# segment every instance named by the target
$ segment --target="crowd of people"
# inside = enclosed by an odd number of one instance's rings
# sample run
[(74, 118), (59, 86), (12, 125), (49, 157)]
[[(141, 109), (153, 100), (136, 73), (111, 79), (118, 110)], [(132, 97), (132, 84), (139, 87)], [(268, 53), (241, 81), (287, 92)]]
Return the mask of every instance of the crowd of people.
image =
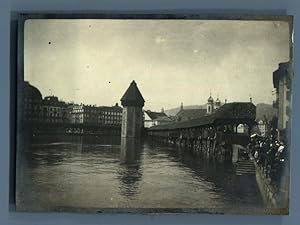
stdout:
[(281, 179), (288, 161), (287, 157), (287, 150), (285, 144), (273, 138), (263, 137), (257, 135), (253, 135), (249, 144), (248, 148), (251, 152), (251, 154), (258, 166), (268, 179), (269, 178), (276, 185), (280, 184)]

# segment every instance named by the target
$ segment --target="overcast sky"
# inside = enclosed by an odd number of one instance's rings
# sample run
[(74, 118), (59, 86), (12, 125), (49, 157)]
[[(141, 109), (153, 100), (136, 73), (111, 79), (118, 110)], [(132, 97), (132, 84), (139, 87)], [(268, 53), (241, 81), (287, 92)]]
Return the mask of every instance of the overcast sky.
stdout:
[(278, 63), (289, 61), (289, 27), (287, 22), (257, 21), (198, 21), (187, 20), (183, 21), (173, 20), (27, 20), (25, 24), (24, 51), (24, 58), (25, 70), (24, 78), (39, 89), (44, 97), (51, 94), (55, 95), (64, 100), (79, 103), (102, 105), (112, 105), (118, 102), (128, 87), (131, 81), (135, 80), (146, 102), (144, 108), (154, 110), (167, 109), (179, 106), (182, 101), (184, 105), (198, 105), (206, 103), (210, 91), (215, 99), (218, 95), (223, 102), (226, 97), (229, 102), (240, 101), (249, 101), (250, 94), (255, 103), (271, 103), (274, 98), (272, 94), (272, 72), (277, 69)]

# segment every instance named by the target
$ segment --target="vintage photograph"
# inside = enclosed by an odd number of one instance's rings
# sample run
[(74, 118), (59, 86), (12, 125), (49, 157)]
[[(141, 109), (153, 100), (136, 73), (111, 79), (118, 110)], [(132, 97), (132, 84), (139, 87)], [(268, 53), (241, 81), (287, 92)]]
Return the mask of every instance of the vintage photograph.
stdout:
[(37, 212), (90, 212), (95, 213), (118, 212), (145, 213), (179, 213), (254, 214), (289, 214), (290, 163), (291, 91), (293, 72), (292, 45), (292, 17), (221, 19), (185, 19), (134, 18), (130, 19), (26, 18), (21, 25), (17, 86), (16, 185), (16, 211)]

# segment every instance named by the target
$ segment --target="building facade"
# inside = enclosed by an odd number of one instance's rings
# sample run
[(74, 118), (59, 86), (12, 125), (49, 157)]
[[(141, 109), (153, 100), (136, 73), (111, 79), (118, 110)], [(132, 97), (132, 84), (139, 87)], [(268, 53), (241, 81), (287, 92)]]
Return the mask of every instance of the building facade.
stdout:
[(113, 107), (105, 106), (101, 106), (67, 103), (61, 101), (55, 96), (47, 96), (43, 98), (39, 90), (27, 82), (23, 82), (23, 108), (24, 108), (22, 117), (23, 121), (28, 122), (56, 123), (67, 123), (90, 124), (121, 125), (122, 119), (122, 108), (116, 103)]
[(279, 132), (278, 133), (278, 138), (282, 140), (286, 140), (286, 133), (290, 128), (291, 105), (291, 82), (293, 75), (293, 73), (292, 62), (287, 62), (285, 63), (280, 63), (278, 68), (277, 70), (273, 72), (273, 85), (276, 90), (276, 99), (274, 103), (273, 104), (274, 108), (276, 108), (278, 112), (278, 119), (277, 126)]
[(22, 119), (26, 122), (41, 122), (60, 123), (68, 121), (67, 109), (67, 105), (65, 102), (61, 101), (55, 96), (47, 96), (43, 99), (41, 94), (39, 90), (28, 82), (25, 81), (23, 84), (23, 114)]
[(43, 109), (43, 100), (42, 95), (38, 89), (30, 84), (30, 83), (25, 81), (22, 85), (22, 95), (22, 100), (21, 104), (23, 105), (23, 109), (22, 113), (21, 118), (24, 121), (37, 122), (42, 121), (43, 117), (42, 111)]
[(102, 106), (88, 105), (81, 104), (79, 105), (73, 105), (70, 114), (70, 118), (71, 123), (86, 124), (94, 124), (117, 125), (121, 125), (122, 119), (122, 108), (117, 104), (114, 106), (110, 107), (106, 106)]
[(43, 99), (42, 112), (42, 120), (43, 122), (58, 123), (63, 123), (68, 121), (67, 106), (67, 105), (65, 102), (61, 101), (59, 101), (58, 97), (54, 96), (47, 96)]

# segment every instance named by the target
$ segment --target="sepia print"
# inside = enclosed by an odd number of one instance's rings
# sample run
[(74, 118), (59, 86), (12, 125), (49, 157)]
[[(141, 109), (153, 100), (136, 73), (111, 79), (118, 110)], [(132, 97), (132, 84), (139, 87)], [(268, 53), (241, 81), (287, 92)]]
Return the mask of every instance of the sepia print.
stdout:
[(292, 46), (292, 17), (207, 19), (199, 17), (168, 18), (157, 16), (150, 17), (80, 18), (29, 16), (21, 19), (19, 31), (19, 53), (17, 94), (16, 211), (41, 212), (124, 212), (143, 213), (160, 212), (164, 213), (175, 212), (254, 214), (289, 214), (290, 154), (290, 140), (291, 84), (293, 75)]

